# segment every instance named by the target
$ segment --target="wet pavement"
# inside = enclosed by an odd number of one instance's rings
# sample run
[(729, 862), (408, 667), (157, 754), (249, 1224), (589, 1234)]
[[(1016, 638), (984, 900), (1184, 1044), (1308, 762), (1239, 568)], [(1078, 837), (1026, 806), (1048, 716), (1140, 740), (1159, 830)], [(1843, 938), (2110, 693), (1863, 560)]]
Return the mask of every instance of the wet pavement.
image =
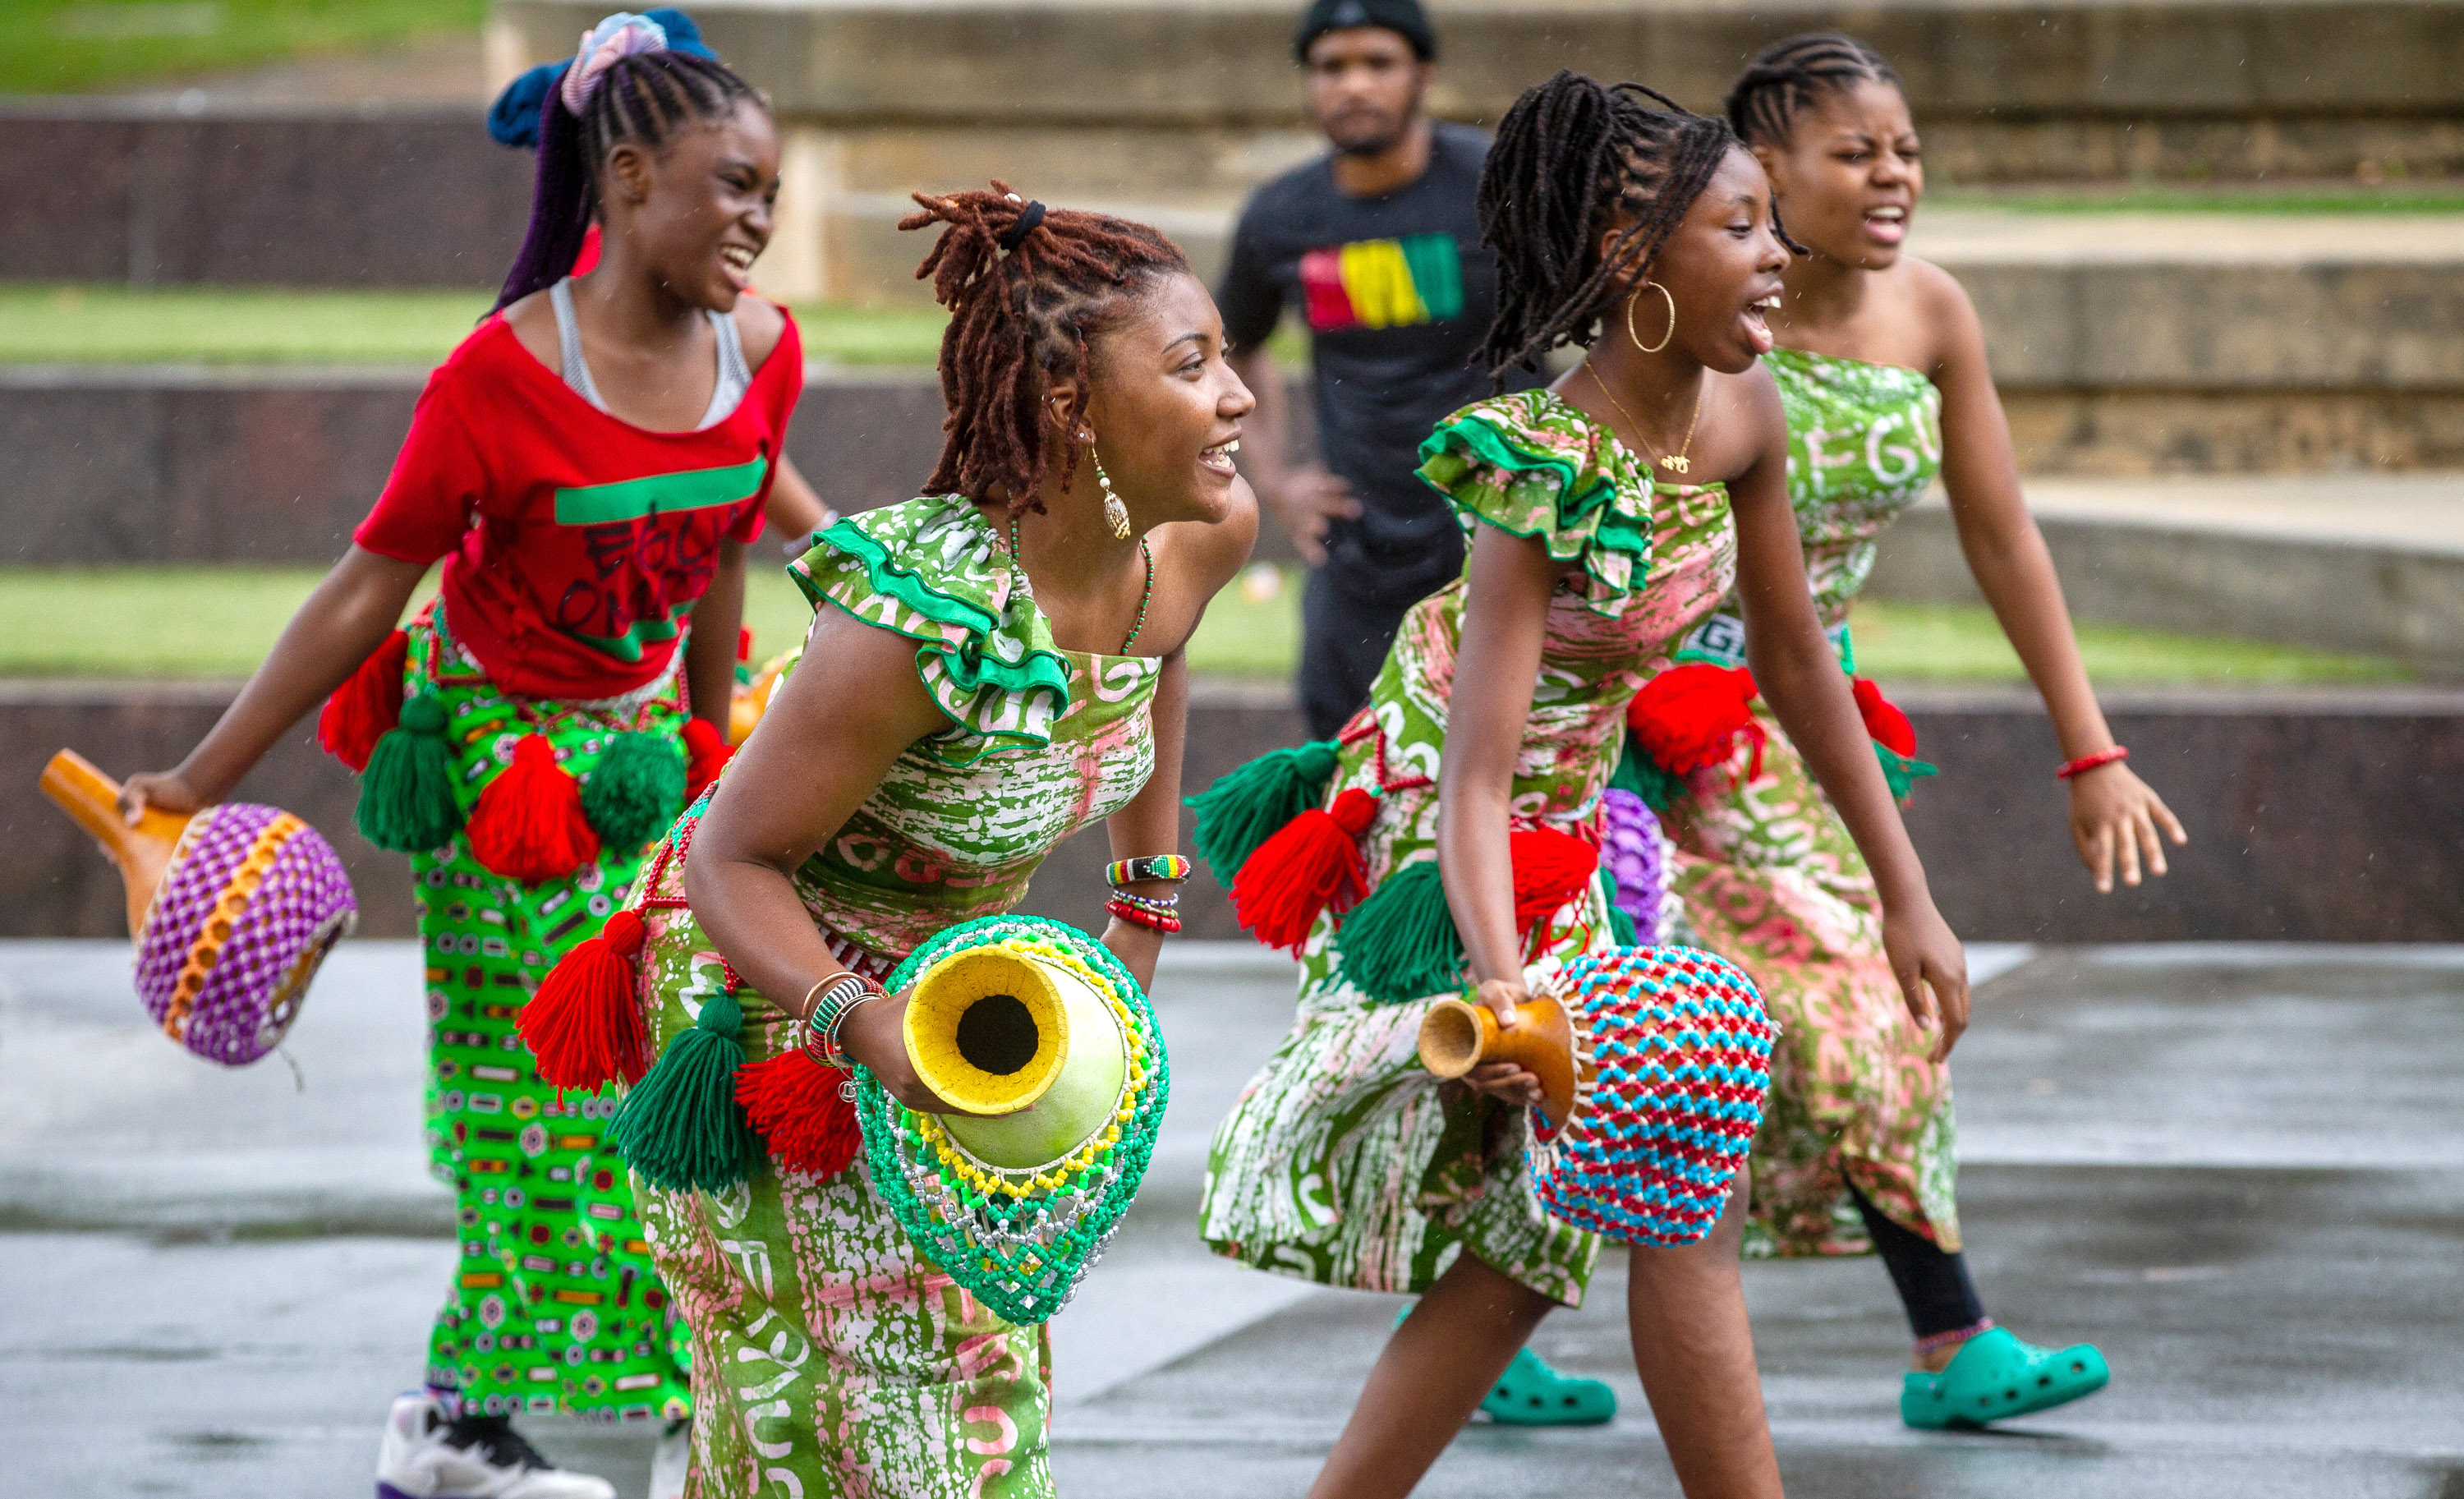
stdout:
[[(1997, 969), (1960, 1057), (1963, 1213), (1977, 1278), (1993, 1313), (2033, 1342), (2097, 1341), (2117, 1371), (2104, 1394), (1985, 1434), (1914, 1433), (1894, 1413), (1906, 1331), (1875, 1262), (1750, 1264), (1745, 1272), (1775, 1434), (1792, 1493), (1802, 1495), (2464, 1495), (2464, 949), (2209, 946), (1977, 953)], [(385, 1399), (417, 1377), (427, 1324), (451, 1265), (448, 1198), (426, 1179), (416, 1125), (421, 1020), (407, 944), (350, 944), (321, 977), (284, 1061), (229, 1073), (190, 1060), (151, 1032), (126, 987), (124, 943), (0, 943), (0, 1418), (11, 1493), (321, 1496), (365, 1493)], [(1207, 1133), (1290, 1016), (1288, 970), (1253, 953), (1196, 945), (1177, 951), (1157, 997), (1175, 1060), (1175, 1101), (1148, 1190), (1115, 1248), (1056, 1328), (1055, 1469), (1072, 1497), (1300, 1493), (1346, 1413), (1399, 1301), (1301, 1286), (1212, 1262), (1190, 1232)], [(1571, 1432), (1468, 1427), (1420, 1489), (1430, 1495), (1675, 1494), (1624, 1343), (1622, 1256), (1607, 1255), (1584, 1310), (1552, 1315), (1536, 1339), (1551, 1359), (1616, 1385), (1623, 1411), (1613, 1426)], [(539, 1422), (540, 1445), (642, 1489), (649, 1434)]]

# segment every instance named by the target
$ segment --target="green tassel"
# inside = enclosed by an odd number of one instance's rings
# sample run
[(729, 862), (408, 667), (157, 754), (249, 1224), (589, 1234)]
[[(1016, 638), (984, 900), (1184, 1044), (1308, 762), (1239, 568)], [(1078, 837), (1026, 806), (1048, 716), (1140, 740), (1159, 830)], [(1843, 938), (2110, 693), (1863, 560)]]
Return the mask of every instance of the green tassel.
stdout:
[(1643, 946), (1635, 918), (1617, 904), (1618, 887), (1614, 875), (1604, 866), (1599, 871), (1605, 887), (1610, 933), (1616, 945), (1628, 948)]
[(1626, 790), (1638, 796), (1656, 812), (1663, 811), (1687, 791), (1685, 780), (1661, 768), (1639, 745), (1636, 738), (1629, 732), (1622, 757), (1609, 783), (1610, 786)]
[(745, 1058), (737, 1038), (743, 1015), (735, 997), (722, 992), (706, 1002), (694, 1025), (674, 1038), (649, 1071), (629, 1091), (608, 1125), (608, 1136), (645, 1180), (664, 1189), (719, 1191), (747, 1181), (764, 1150), (735, 1100), (737, 1074)]
[(1915, 781), (1939, 774), (1937, 766), (1916, 759), (1903, 756), (1879, 741), (1874, 741), (1874, 748), (1892, 798), (1896, 801), (1904, 801), (1910, 796)]
[(585, 818), (610, 851), (633, 852), (666, 831), (680, 811), (687, 779), (686, 758), (677, 743), (646, 732), (612, 735), (582, 789), (582, 805)]
[(1437, 861), (1421, 860), (1396, 871), (1341, 921), (1336, 939), (1345, 977), (1361, 991), (1379, 1003), (1402, 1003), (1461, 990), (1466, 957), (1447, 904)]
[(1340, 745), (1330, 739), (1271, 751), (1221, 776), (1202, 793), (1186, 801), (1195, 815), (1191, 841), (1220, 885), (1227, 889), (1253, 850), (1303, 811), (1321, 805), (1337, 767)]
[(451, 746), (446, 736), (447, 713), (435, 695), (423, 694), (405, 700), (397, 725), (378, 739), (364, 769), (355, 821), (362, 834), (376, 847), (406, 853), (431, 850), (449, 842), (464, 824), (464, 815), (454, 794)]

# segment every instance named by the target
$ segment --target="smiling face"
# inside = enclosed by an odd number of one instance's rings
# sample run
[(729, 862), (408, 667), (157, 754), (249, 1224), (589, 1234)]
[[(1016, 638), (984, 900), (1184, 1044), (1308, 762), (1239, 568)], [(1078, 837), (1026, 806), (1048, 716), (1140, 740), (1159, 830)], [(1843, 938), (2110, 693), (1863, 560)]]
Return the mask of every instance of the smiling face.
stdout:
[(1312, 41), (1307, 52), (1308, 101), (1312, 116), (1336, 151), (1349, 155), (1379, 155), (1400, 143), (1419, 112), (1433, 69), (1419, 59), (1406, 37), (1380, 27), (1355, 27), (1328, 32)]
[(1186, 273), (1164, 276), (1094, 340), (1089, 351), (1093, 386), (1084, 424), (1096, 434), (1095, 450), (1117, 491), (1137, 518), (1149, 524), (1193, 520), (1213, 523), (1231, 514), (1241, 423), (1256, 403), (1226, 361), (1221, 317), (1204, 285)]
[[(1740, 147), (1730, 151), (1665, 243), (1647, 278), (1667, 289), (1669, 298), (1646, 289), (1633, 305), (1636, 336), (1642, 345), (1657, 345), (1668, 328), (1668, 305), (1673, 300), (1677, 321), (1668, 345), (1707, 367), (1727, 373), (1741, 372), (1773, 345), (1765, 315), (1776, 306), (1789, 252), (1780, 241), (1771, 219), (1769, 182), (1753, 157)], [(1623, 338), (1621, 300), (1606, 333)]]
[(770, 240), (780, 179), (778, 135), (766, 110), (740, 103), (726, 119), (682, 128), (656, 151), (625, 142), (610, 151), (603, 175), (602, 216), (609, 236), (623, 235), (674, 296), (693, 306), (726, 313), (751, 284), (751, 266)]
[(1789, 233), (1822, 257), (1864, 269), (1882, 270), (1896, 262), (1923, 188), (1920, 143), (1903, 95), (1891, 83), (1868, 80), (1827, 94), (1795, 116), (1785, 143), (1758, 145), (1755, 152), (1770, 172)]

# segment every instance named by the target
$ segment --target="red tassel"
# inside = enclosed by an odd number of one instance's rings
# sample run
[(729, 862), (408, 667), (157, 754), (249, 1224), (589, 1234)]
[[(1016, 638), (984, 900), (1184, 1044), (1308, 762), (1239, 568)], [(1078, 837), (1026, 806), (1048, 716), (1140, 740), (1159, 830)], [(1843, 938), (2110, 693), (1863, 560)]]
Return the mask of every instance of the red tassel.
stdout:
[(1302, 812), (1254, 849), (1236, 875), (1230, 894), (1239, 921), (1267, 946), (1297, 952), (1322, 911), (1348, 912), (1368, 893), (1366, 869), (1357, 842), (1375, 817), (1379, 802), (1367, 791), (1350, 787), (1337, 795), (1331, 809), (1310, 808)]
[(1511, 833), (1509, 845), (1514, 882), (1515, 918), (1518, 931), (1528, 935), (1536, 924), (1551, 915), (1576, 894), (1591, 878), (1598, 864), (1598, 850), (1580, 838), (1556, 829), (1539, 828)]
[(1903, 712), (1885, 698), (1878, 685), (1870, 679), (1859, 676), (1852, 679), (1854, 697), (1870, 738), (1903, 758), (1914, 759), (1917, 754), (1917, 740), (1911, 722)]
[(696, 716), (688, 718), (683, 731), (683, 738), (689, 759), (686, 797), (687, 805), (697, 802), (704, 790), (717, 778), (734, 752), (721, 734), (706, 720)]
[(486, 870), (525, 884), (537, 884), (565, 877), (600, 855), (600, 841), (583, 815), (580, 783), (558, 763), (553, 746), (543, 736), (532, 734), (518, 741), (512, 761), (480, 794), (464, 830), (471, 853)]
[(637, 1001), (638, 974), (636, 959), (646, 936), (643, 920), (633, 910), (619, 910), (609, 917), (599, 934), (577, 944), (550, 972), (516, 1018), (517, 1027), (536, 1057), (536, 1075), (555, 1088), (594, 1091), (608, 1081), (638, 1082), (651, 1065), (652, 1055)]
[(776, 1162), (784, 1169), (832, 1176), (846, 1169), (862, 1144), (862, 1133), (853, 1104), (840, 1091), (848, 1074), (821, 1063), (801, 1047), (738, 1069), (735, 1096), (767, 1144)]
[(1750, 738), (1754, 748), (1748, 779), (1759, 777), (1767, 736), (1749, 709), (1758, 690), (1749, 670), (1694, 663), (1672, 668), (1648, 681), (1628, 707), (1627, 721), (1655, 764), (1673, 775), (1683, 776), (1727, 758), (1740, 733)]
[(321, 745), (355, 773), (363, 773), (379, 738), (398, 725), (403, 697), (408, 639), (406, 632), (396, 628), (328, 698), (319, 716), (318, 736)]

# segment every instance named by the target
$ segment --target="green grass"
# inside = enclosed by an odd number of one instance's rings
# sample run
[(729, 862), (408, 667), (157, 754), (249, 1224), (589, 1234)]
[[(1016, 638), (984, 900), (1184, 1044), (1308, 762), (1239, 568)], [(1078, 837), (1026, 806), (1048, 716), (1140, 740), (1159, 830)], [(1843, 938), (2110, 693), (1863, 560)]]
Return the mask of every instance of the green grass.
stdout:
[(1925, 194), (1931, 207), (2050, 213), (2138, 212), (2179, 213), (2390, 214), (2448, 214), (2464, 212), (2464, 184), (2436, 180), (2415, 184), (2304, 183), (2272, 187), (2257, 185), (2136, 184), (2108, 187), (1941, 188)]
[[(0, 568), (0, 677), (238, 678), (253, 669), (320, 576), (316, 569), (225, 566)], [(2407, 681), (2410, 674), (2395, 661), (2225, 638), (2183, 636), (2113, 626), (2088, 625), (2079, 634), (2092, 677), (2105, 686), (2362, 684)], [(1979, 607), (1867, 603), (1857, 608), (1855, 631), (1860, 670), (1886, 682), (1958, 684), (2020, 683), (2025, 677), (1988, 612)], [(1202, 675), (1256, 680), (1286, 680), (1298, 648), (1299, 578), (1295, 572), (1271, 599), (1249, 599), (1238, 582), (1217, 600), (1188, 650), (1193, 671)], [(787, 649), (804, 634), (811, 614), (792, 582), (765, 561), (750, 581), (746, 612), (759, 660)]]
[(0, 93), (61, 93), (113, 88), (209, 72), (260, 66), (300, 56), (454, 31), (475, 30), (485, 18), (487, 0), (11, 0), (6, 8), (11, 45), (0, 53)]
[[(441, 361), (489, 309), (494, 294), (470, 290), (355, 291), (177, 287), (142, 290), (119, 285), (0, 282), (0, 363), (129, 364), (434, 364)], [(823, 304), (795, 309), (808, 355), (856, 365), (931, 365), (936, 358), (944, 315), (935, 307), (861, 308)]]

